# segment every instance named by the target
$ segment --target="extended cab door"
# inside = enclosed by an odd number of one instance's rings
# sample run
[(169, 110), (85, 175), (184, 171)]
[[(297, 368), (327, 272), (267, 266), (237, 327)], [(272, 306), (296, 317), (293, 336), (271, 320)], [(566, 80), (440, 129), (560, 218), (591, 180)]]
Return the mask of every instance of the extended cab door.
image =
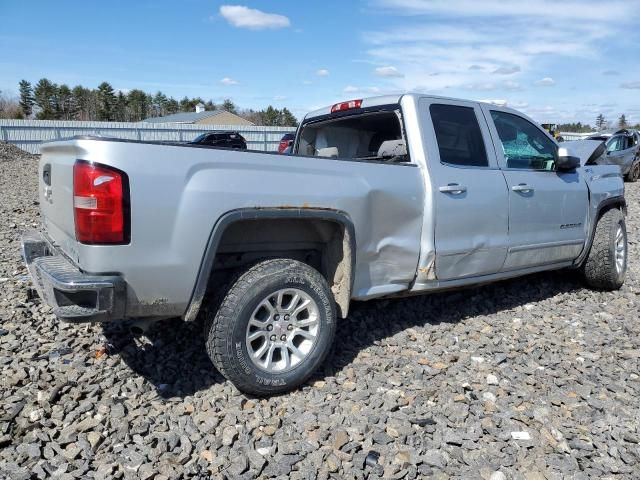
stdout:
[(435, 232), (435, 275), (438, 280), (448, 280), (499, 272), (506, 258), (508, 235), (508, 198), (505, 180), (497, 164), (495, 153), (479, 104), (471, 102), (424, 98), (420, 100), (420, 113), (423, 118), (429, 118), (423, 133), (427, 152), (427, 164), (433, 192), (433, 208)]
[(500, 165), (508, 184), (509, 204), (509, 250), (503, 270), (507, 271), (573, 260), (578, 257), (586, 240), (589, 199), (587, 186), (581, 177), (580, 171), (560, 172), (555, 169), (558, 146), (541, 128), (525, 117), (513, 111), (489, 105), (482, 105), (491, 130)]

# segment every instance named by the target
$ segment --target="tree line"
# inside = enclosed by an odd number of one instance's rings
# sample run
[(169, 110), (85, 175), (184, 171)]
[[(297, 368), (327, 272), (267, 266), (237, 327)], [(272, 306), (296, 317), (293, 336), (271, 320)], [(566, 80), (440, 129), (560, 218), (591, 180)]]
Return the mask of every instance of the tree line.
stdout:
[(204, 100), (200, 97), (190, 98), (186, 96), (179, 100), (169, 97), (160, 91), (150, 94), (138, 89), (126, 91), (117, 91), (107, 82), (103, 82), (94, 89), (79, 85), (72, 88), (65, 84), (57, 84), (44, 77), (34, 85), (26, 80), (19, 81), (19, 98), (13, 98), (0, 94), (0, 118), (31, 118), (47, 120), (117, 121), (122, 122), (136, 122), (152, 117), (159, 117), (181, 112), (194, 112), (197, 104), (203, 104), (206, 111), (223, 110), (239, 115), (258, 125), (275, 126), (298, 126), (297, 118), (286, 108), (280, 109), (270, 106), (263, 110), (239, 109), (230, 98), (221, 103), (217, 104), (210, 100)]
[(620, 115), (620, 116), (615, 123), (608, 121), (603, 114), (598, 114), (593, 128), (590, 124), (582, 124), (581, 122), (560, 124), (558, 126), (559, 130), (564, 132), (587, 133), (598, 131), (598, 132), (613, 129), (613, 128), (622, 129), (630, 128), (640, 130), (640, 123), (632, 125), (628, 122), (625, 114)]

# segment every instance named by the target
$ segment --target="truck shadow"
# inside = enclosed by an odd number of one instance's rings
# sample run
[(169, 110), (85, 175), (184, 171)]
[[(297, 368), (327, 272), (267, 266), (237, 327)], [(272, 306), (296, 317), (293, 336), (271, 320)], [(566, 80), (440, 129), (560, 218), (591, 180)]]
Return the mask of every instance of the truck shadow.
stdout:
[[(408, 328), (447, 323), (456, 323), (464, 320), (474, 322), (474, 317), (494, 314), (583, 288), (575, 272), (557, 272), (536, 274), (516, 279), (463, 290), (397, 299), (353, 303), (348, 319), (339, 321), (334, 351), (323, 368), (313, 375), (310, 382), (332, 376), (350, 365), (361, 350)], [(159, 322), (151, 326), (144, 336), (138, 338), (129, 332), (127, 324), (105, 324), (103, 328), (111, 354), (117, 353), (133, 372), (143, 377), (155, 387), (159, 396), (164, 398), (188, 396), (227, 380), (212, 366), (206, 352), (202, 335), (202, 321), (187, 323), (178, 318)]]
[[(312, 377), (311, 381), (320, 380), (327, 376), (332, 376), (350, 365), (361, 350), (382, 340), (409, 328), (465, 321), (473, 322), (476, 316), (486, 316), (510, 310), (550, 298), (559, 294), (567, 293), (584, 288), (577, 273), (569, 271), (556, 271), (529, 275), (519, 278), (465, 289), (404, 298), (352, 303), (348, 319), (339, 321), (333, 355), (325, 367)], [(426, 344), (424, 348), (427, 353), (430, 345)], [(514, 318), (520, 314), (514, 313)]]
[(224, 378), (212, 365), (206, 352), (202, 335), (203, 326), (200, 321), (187, 323), (178, 318), (158, 322), (151, 325), (144, 335), (135, 335), (129, 331), (130, 321), (117, 324), (104, 323), (102, 332), (107, 339), (109, 354), (118, 354), (134, 373), (143, 377), (154, 386), (159, 396), (163, 398), (190, 396), (215, 384), (225, 382)]

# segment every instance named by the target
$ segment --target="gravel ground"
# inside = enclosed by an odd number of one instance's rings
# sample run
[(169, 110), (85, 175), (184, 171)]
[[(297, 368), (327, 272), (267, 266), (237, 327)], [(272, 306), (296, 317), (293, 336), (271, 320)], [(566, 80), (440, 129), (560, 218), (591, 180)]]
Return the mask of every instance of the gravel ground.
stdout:
[(340, 324), (334, 356), (306, 387), (290, 394), (263, 400), (242, 396), (211, 367), (200, 336), (201, 325), (162, 321), (145, 336), (133, 337), (121, 326), (69, 325), (59, 323), (31, 292), (19, 254), (19, 234), (38, 223), (36, 159), (0, 144), (0, 478), (22, 479), (33, 478), (273, 478), (481, 478), (485, 479), (640, 478), (639, 281), (640, 184), (627, 185), (630, 268), (624, 288), (614, 293), (587, 291), (570, 271), (542, 274), (465, 291), (399, 300), (355, 304), (349, 319)]

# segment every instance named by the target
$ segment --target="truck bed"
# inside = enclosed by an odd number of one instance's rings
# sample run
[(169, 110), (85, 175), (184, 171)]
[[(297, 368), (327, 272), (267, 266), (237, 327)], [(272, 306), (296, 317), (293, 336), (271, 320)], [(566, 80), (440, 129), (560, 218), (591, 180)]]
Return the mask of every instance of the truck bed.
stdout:
[[(240, 151), (205, 146), (124, 140), (96, 137), (78, 137), (44, 144), (40, 164), (40, 191), (43, 223), (52, 243), (83, 271), (93, 274), (116, 274), (123, 277), (127, 285), (127, 316), (136, 316), (141, 313), (184, 316), (207, 245), (217, 222), (230, 212), (255, 209), (278, 209), (331, 210), (345, 214), (355, 226), (358, 245), (356, 264), (365, 266), (355, 272), (353, 297), (364, 298), (406, 289), (415, 276), (422, 224), (423, 187), (420, 169), (414, 164), (281, 155), (268, 152)], [(115, 167), (126, 173), (129, 178), (131, 222), (130, 243), (126, 245), (84, 245), (75, 240), (73, 210), (73, 164), (79, 159)], [(42, 176), (45, 164), (51, 167), (51, 198), (47, 200)]]

